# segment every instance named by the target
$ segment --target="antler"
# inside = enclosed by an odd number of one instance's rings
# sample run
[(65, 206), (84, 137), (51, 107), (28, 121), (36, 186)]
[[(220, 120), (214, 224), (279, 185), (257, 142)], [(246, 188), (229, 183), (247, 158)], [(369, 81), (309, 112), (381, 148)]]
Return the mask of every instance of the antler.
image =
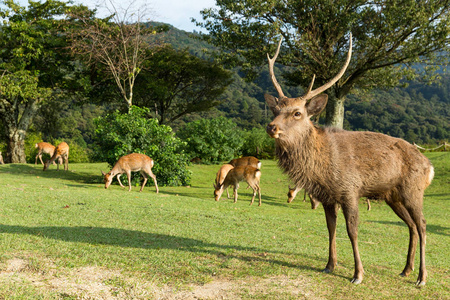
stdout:
[[(347, 54), (346, 62), (338, 74), (327, 83), (320, 87), (314, 90), (312, 90), (314, 84), (315, 78), (314, 74), (312, 80), (305, 95), (301, 96), (304, 100), (308, 100), (314, 97), (323, 92), (329, 88), (341, 78), (344, 74), (350, 62), (352, 51), (352, 35), (350, 32), (349, 43), (349, 50)], [(269, 54), (267, 54), (268, 59), (269, 63), (269, 73), (271, 77), (272, 82), (278, 93), (281, 99), (285, 97), (285, 96), (279, 84), (276, 79), (273, 68), (274, 68), (274, 64), (279, 52), (283, 38), (282, 36), (279, 43), (277, 50), (273, 58), (270, 58)]]
[(279, 53), (279, 52), (283, 38), (282, 36), (279, 42), (277, 50), (273, 58), (271, 59), (269, 55), (270, 54), (267, 54), (269, 65), (269, 73), (273, 84), (278, 93), (280, 98), (285, 98), (285, 96), (281, 88), (281, 87), (277, 81), (273, 70), (275, 61)]
[(341, 78), (344, 74), (350, 62), (352, 51), (352, 35), (350, 32), (349, 43), (349, 50), (347, 54), (347, 58), (345, 63), (344, 65), (338, 74), (327, 83), (320, 87), (312, 91), (313, 83), (314, 85), (315, 75), (313, 77), (306, 94), (301, 97), (305, 100), (308, 100), (323, 92), (329, 88)]

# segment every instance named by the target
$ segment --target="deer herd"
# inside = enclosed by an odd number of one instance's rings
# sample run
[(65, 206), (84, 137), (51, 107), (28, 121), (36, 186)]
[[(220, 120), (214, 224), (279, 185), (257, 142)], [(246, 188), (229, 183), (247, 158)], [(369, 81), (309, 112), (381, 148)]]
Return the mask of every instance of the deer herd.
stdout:
[[(329, 237), (329, 257), (323, 272), (329, 273), (335, 270), (337, 263), (336, 240), (336, 223), (338, 209), (342, 209), (345, 219), (347, 231), (352, 247), (354, 259), (354, 272), (351, 282), (357, 284), (362, 283), (364, 271), (359, 252), (357, 239), (359, 216), (358, 202), (361, 197), (366, 197), (369, 211), (371, 199), (384, 200), (409, 228), (409, 247), (405, 266), (400, 275), (407, 276), (414, 270), (414, 260), (418, 241), (420, 252), (420, 264), (416, 285), (421, 286), (426, 284), (427, 272), (425, 263), (426, 223), (423, 213), (423, 202), (424, 190), (429, 186), (434, 175), (433, 167), (427, 158), (413, 146), (404, 140), (373, 132), (354, 132), (331, 128), (322, 128), (312, 123), (311, 118), (321, 113), (327, 104), (328, 97), (324, 92), (340, 80), (349, 65), (352, 52), (352, 41), (350, 36), (347, 58), (341, 70), (327, 83), (313, 90), (315, 76), (303, 96), (292, 98), (286, 97), (275, 76), (274, 67), (282, 42), (281, 38), (273, 59), (268, 55), (269, 74), (279, 97), (266, 94), (265, 99), (275, 118), (266, 127), (267, 134), (275, 140), (278, 165), (295, 185), (294, 189), (289, 187), (288, 202), (291, 202), (302, 188), (309, 196), (313, 210), (321, 203), (324, 208)], [(214, 182), (214, 197), (218, 202), (225, 189), (229, 198), (228, 186), (233, 186), (234, 202), (237, 202), (239, 183), (245, 181), (253, 191), (251, 206), (257, 194), (261, 206), (261, 163), (256, 157), (243, 157), (234, 159), (220, 167)], [(131, 172), (140, 172), (144, 178), (140, 191), (142, 191), (149, 176), (153, 179), (157, 193), (159, 192), (156, 177), (151, 171), (155, 161), (143, 154), (132, 153), (121, 157), (108, 173), (103, 173), (106, 190), (116, 175), (121, 188), (120, 176), (124, 173), (128, 176), (129, 192), (131, 188)], [(50, 144), (42, 142), (35, 145), (38, 150), (35, 161), (39, 158), (45, 170), (58, 159), (57, 169), (64, 162), (64, 170), (68, 170), (69, 146), (64, 141), (55, 147)], [(43, 164), (41, 157), (44, 152), (52, 157)]]

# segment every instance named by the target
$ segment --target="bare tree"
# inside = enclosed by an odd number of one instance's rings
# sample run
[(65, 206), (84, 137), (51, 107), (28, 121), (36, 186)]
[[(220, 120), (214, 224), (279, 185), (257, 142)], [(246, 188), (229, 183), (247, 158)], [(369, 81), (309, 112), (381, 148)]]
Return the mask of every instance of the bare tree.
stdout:
[(128, 6), (124, 8), (117, 6), (115, 2), (111, 0), (104, 1), (102, 8), (108, 10), (109, 16), (102, 18), (96, 18), (93, 12), (86, 9), (73, 10), (71, 13), (73, 18), (79, 21), (80, 25), (76, 30), (73, 30), (71, 35), (72, 41), (71, 48), (73, 53), (77, 55), (81, 55), (86, 63), (91, 66), (99, 64), (106, 66), (106, 71), (114, 80), (123, 98), (130, 108), (133, 103), (133, 90), (135, 86), (136, 79), (142, 69), (144, 63), (152, 53), (148, 50), (156, 44), (156, 40), (149, 37), (157, 33), (149, 29), (146, 25), (146, 15), (148, 10), (145, 5), (137, 8), (136, 1), (130, 2)]

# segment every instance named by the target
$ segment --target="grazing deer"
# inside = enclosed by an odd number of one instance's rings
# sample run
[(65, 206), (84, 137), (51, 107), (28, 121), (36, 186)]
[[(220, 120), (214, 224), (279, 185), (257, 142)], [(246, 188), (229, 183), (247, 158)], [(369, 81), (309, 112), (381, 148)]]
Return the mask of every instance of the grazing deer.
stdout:
[(226, 190), (231, 184), (234, 188), (234, 203), (236, 203), (238, 197), (237, 190), (239, 187), (239, 182), (246, 181), (249, 186), (253, 189), (253, 194), (250, 205), (252, 205), (254, 201), (257, 191), (259, 198), (259, 206), (261, 206), (261, 195), (259, 183), (260, 183), (261, 171), (253, 166), (238, 166), (230, 169), (222, 184), (214, 184), (215, 191), (214, 192), (215, 200), (218, 202), (225, 188)]
[[(286, 202), (290, 203), (294, 200), (297, 194), (302, 188), (300, 187), (291, 188), (289, 185), (289, 190), (287, 195), (288, 197), (288, 201)], [(319, 201), (318, 201), (310, 195), (308, 195), (310, 199), (312, 209), (316, 209), (319, 204)], [(367, 210), (370, 211), (371, 209), (370, 201), (369, 198), (366, 198), (367, 206)], [(304, 203), (306, 200), (306, 189), (304, 192), (304, 196), (303, 201)]]
[[(37, 159), (39, 158), (42, 165), (44, 165), (44, 163), (42, 159), (42, 154), (45, 153), (50, 155), (50, 157), (52, 157), (55, 149), (56, 147), (49, 143), (44, 142), (40, 142), (35, 144), (35, 148), (39, 149), (38, 150), (38, 152), (35, 158), (35, 166), (37, 163)], [(58, 163), (61, 164), (62, 164), (62, 159), (60, 156), (58, 159)], [(52, 163), (52, 164), (56, 164), (54, 160)]]
[[(69, 147), (67, 143), (63, 142), (61, 142), (55, 149), (53, 154), (51, 158), (45, 162), (43, 170), (45, 171), (49, 166), (52, 163), (57, 159), (61, 162), (64, 160), (64, 170), (67, 171), (68, 169), (69, 149)], [(57, 164), (57, 170), (59, 170), (59, 164)]]
[[(214, 186), (218, 186), (222, 185), (229, 171), (234, 168), (231, 164), (223, 164), (217, 173), (216, 176), (216, 178)], [(226, 189), (227, 193), (227, 198), (230, 198), (228, 189)]]
[[(246, 156), (248, 157), (244, 157), (233, 159), (228, 163), (234, 167), (239, 166), (251, 166), (255, 168), (260, 169), (261, 168), (261, 164), (260, 160), (255, 157), (251, 156)], [(229, 196), (228, 188), (227, 191), (227, 198), (231, 198)], [(249, 187), (250, 186), (247, 186), (247, 190)]]
[[(290, 203), (293, 201), (297, 194), (302, 188), (297, 186), (295, 188), (291, 188), (289, 185), (289, 190), (287, 195), (288, 197), (288, 201), (286, 202)], [(311, 207), (313, 210), (316, 209), (319, 204), (319, 201), (318, 201), (310, 195), (308, 195), (310, 199)], [(304, 203), (306, 200), (306, 189), (304, 192), (304, 196), (303, 201)]]
[(313, 90), (314, 77), (305, 95), (295, 98), (286, 97), (276, 79), (273, 68), (274, 63), (279, 53), (281, 41), (273, 58), (268, 55), (270, 76), (280, 98), (266, 94), (265, 98), (275, 117), (266, 129), (267, 133), (276, 140), (276, 152), (279, 165), (296, 185), (304, 187), (306, 191), (321, 202), (324, 208), (329, 236), (329, 260), (323, 272), (328, 273), (334, 270), (337, 262), (336, 251), (336, 227), (337, 209), (340, 204), (345, 217), (347, 230), (353, 249), (355, 268), (352, 283), (357, 284), (362, 282), (364, 272), (358, 248), (357, 237), (357, 229), (359, 218), (358, 203), (359, 197), (371, 197), (384, 200), (409, 227), (410, 239), (406, 265), (401, 274), (403, 276), (409, 275), (413, 269), (415, 255), (418, 238), (420, 242), (420, 265), (416, 285), (425, 286), (427, 274), (425, 262), (426, 224), (423, 213), (423, 199), (424, 191), (434, 177), (434, 171), (430, 161), (412, 145), (401, 139), (374, 132), (353, 132), (332, 128), (321, 128), (313, 125), (310, 118), (323, 110), (327, 102), (327, 95), (322, 93), (338, 81), (343, 75), (350, 61), (352, 45), (350, 35), (350, 45), (345, 64), (338, 74), (323, 86)]
[(248, 157), (243, 157), (235, 159), (232, 159), (228, 164), (232, 165), (233, 167), (242, 166), (252, 166), (255, 168), (260, 169), (261, 167), (261, 163), (256, 157), (250, 156), (246, 156)]
[(111, 170), (107, 173), (102, 172), (103, 177), (104, 175), (105, 189), (109, 187), (114, 177), (117, 175), (117, 179), (121, 187), (124, 188), (120, 180), (121, 174), (126, 173), (128, 179), (129, 191), (131, 191), (131, 172), (135, 172), (140, 171), (140, 172), (144, 178), (140, 191), (142, 191), (147, 181), (149, 176), (153, 179), (156, 189), (156, 193), (159, 193), (156, 177), (152, 172), (152, 167), (154, 166), (154, 162), (151, 158), (146, 155), (138, 153), (134, 153), (127, 155), (123, 156), (119, 159)]

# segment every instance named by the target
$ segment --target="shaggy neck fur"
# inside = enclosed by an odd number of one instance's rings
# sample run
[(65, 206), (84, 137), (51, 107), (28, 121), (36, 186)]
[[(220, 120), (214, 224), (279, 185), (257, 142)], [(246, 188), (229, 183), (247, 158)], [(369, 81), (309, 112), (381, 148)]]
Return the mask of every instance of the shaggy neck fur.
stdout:
[(279, 166), (297, 186), (303, 187), (307, 192), (318, 199), (323, 203), (331, 201), (330, 195), (335, 187), (331, 187), (330, 183), (335, 181), (333, 177), (335, 168), (332, 162), (333, 153), (332, 148), (329, 142), (329, 136), (326, 130), (312, 125), (309, 129), (300, 135), (296, 135), (297, 139), (276, 139), (276, 152)]

